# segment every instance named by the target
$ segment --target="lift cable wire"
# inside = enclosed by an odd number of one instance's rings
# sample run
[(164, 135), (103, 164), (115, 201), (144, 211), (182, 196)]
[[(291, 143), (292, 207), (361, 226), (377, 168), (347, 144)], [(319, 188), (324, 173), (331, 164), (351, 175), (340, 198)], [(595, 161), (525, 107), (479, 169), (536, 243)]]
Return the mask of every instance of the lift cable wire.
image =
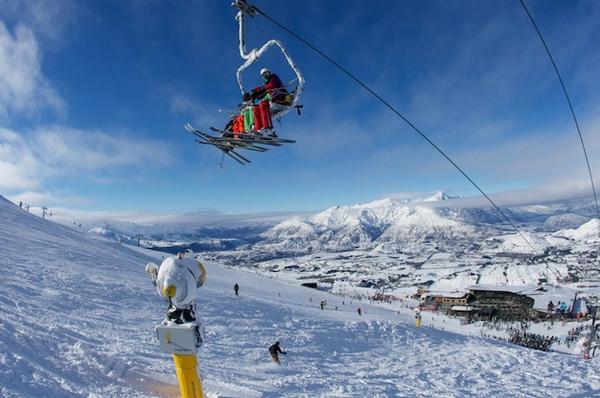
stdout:
[(545, 49), (559, 81), (566, 99), (574, 122), (579, 136), (587, 166), (595, 202), (595, 206), (597, 218), (600, 220), (600, 210), (593, 176), (586, 147), (584, 141), (574, 109), (565, 85), (563, 80), (559, 72), (557, 65), (541, 32), (526, 5), (524, 0), (519, 0), (523, 8), (530, 20)]
[(495, 209), (513, 228), (522, 238), (532, 250), (534, 254), (539, 255), (539, 252), (530, 242), (514, 223), (488, 195), (475, 181), (436, 144), (410, 121), (397, 110), (386, 100), (374, 91), (362, 81), (349, 71), (321, 50), (256, 7), (252, 6), (254, 10), (310, 48), (337, 68), (362, 87), (377, 99), (391, 111), (400, 118), (432, 146), (462, 174), (487, 200)]

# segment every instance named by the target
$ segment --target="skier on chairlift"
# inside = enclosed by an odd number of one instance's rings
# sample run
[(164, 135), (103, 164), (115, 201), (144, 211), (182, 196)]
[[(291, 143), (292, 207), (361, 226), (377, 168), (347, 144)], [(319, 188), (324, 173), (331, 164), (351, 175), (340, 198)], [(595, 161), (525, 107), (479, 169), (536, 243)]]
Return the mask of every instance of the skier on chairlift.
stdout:
[[(274, 147), (297, 142), (292, 139), (279, 138), (273, 128), (272, 118), (279, 119), (295, 108), (299, 116), (303, 106), (299, 103), (305, 82), (299, 69), (284, 46), (279, 40), (271, 39), (261, 46), (247, 52), (245, 38), (245, 18), (256, 16), (257, 10), (244, 0), (235, 0), (232, 4), (238, 11), (236, 16), (239, 26), (239, 45), (240, 55), (244, 62), (237, 70), (236, 74), (238, 85), (243, 96), (239, 112), (235, 112), (230, 118), (224, 128), (209, 127), (213, 131), (220, 134), (215, 136), (197, 129), (187, 123), (184, 129), (197, 137), (196, 142), (200, 144), (213, 146), (229, 157), (241, 164), (249, 164), (250, 160), (238, 152), (242, 150), (258, 152), (265, 152)], [(258, 60), (267, 51), (272, 48), (279, 49), (290, 67), (296, 75), (295, 84), (288, 89), (277, 75), (266, 68), (260, 69), (260, 74), (265, 84), (249, 91), (244, 87), (242, 79), (243, 72)]]
[[(257, 87), (250, 92), (248, 96), (244, 94), (244, 100), (246, 104), (250, 101), (251, 105), (244, 108), (245, 126), (247, 131), (251, 129), (255, 132), (260, 133), (264, 131), (269, 131), (272, 135), (276, 135), (272, 130), (273, 127), (271, 114), (278, 109), (290, 104), (287, 98), (287, 90), (277, 75), (266, 68), (261, 68), (260, 75), (265, 85)], [(258, 101), (258, 105), (253, 104)]]
[(278, 76), (270, 71), (266, 68), (262, 68), (260, 72), (261, 77), (265, 83), (261, 86), (257, 87), (250, 92), (243, 94), (240, 114), (233, 117), (224, 130), (231, 130), (234, 134), (249, 133), (249, 132), (260, 133), (267, 131), (272, 135), (274, 135), (271, 115), (273, 111), (291, 105), (287, 97), (288, 93), (285, 87)]
[(258, 87), (253, 90), (253, 98), (258, 99), (267, 99), (276, 104), (282, 104), (286, 105), (286, 97), (287, 91), (284, 85), (278, 76), (266, 68), (262, 68), (260, 72), (261, 77), (265, 83), (262, 87)]

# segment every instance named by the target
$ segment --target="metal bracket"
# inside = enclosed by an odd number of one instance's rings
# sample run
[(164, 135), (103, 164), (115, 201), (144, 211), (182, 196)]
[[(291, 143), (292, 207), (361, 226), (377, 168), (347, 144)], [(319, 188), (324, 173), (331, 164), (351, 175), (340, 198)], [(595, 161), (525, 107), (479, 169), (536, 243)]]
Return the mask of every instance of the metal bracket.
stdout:
[(243, 13), (252, 17), (256, 15), (257, 11), (255, 7), (247, 2), (246, 0), (234, 0), (230, 5), (236, 8), (237, 8)]

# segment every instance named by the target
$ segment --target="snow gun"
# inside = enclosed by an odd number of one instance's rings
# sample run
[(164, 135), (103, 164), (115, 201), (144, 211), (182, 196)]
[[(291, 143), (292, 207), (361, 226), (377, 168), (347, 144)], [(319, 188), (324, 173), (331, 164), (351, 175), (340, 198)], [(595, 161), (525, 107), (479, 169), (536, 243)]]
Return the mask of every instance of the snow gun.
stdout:
[(165, 320), (155, 328), (156, 335), (159, 341), (162, 351), (172, 355), (174, 361), (181, 394), (182, 398), (203, 398), (202, 387), (197, 371), (197, 350), (202, 345), (204, 336), (204, 329), (196, 320), (195, 312), (197, 289), (205, 283), (206, 277), (206, 270), (202, 263), (194, 258), (191, 251), (185, 254), (181, 253), (176, 256), (166, 258), (159, 266), (153, 263), (148, 263), (145, 270), (150, 276), (159, 294), (169, 305)]

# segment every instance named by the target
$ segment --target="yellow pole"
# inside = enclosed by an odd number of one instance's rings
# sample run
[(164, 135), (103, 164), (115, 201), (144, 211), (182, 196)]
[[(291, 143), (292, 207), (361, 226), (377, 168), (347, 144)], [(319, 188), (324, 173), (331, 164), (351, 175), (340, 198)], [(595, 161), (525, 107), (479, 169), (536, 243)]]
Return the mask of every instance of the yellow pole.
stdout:
[(182, 398), (203, 398), (201, 381), (198, 377), (196, 366), (197, 364), (196, 355), (183, 355), (173, 354), (174, 364), (175, 362), (177, 376), (180, 388)]

